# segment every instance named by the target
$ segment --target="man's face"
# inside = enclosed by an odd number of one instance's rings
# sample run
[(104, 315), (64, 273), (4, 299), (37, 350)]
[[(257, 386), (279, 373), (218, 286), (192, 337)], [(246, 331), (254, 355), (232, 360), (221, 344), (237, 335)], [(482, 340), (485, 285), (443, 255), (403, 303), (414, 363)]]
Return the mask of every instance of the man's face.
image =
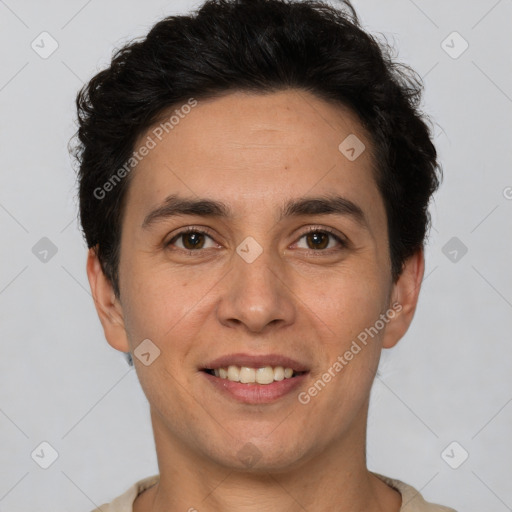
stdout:
[[(134, 351), (143, 340), (149, 339), (161, 353), (148, 367), (134, 357), (137, 373), (151, 406), (155, 429), (164, 433), (168, 443), (226, 466), (244, 468), (248, 457), (257, 468), (289, 468), (347, 440), (363, 437), (367, 402), (382, 347), (393, 319), (363, 344), (348, 362), (344, 355), (362, 332), (372, 327), (393, 306), (396, 285), (391, 278), (385, 209), (372, 170), (370, 143), (356, 117), (346, 109), (337, 108), (305, 92), (289, 91), (262, 95), (238, 93), (199, 103), (134, 169), (123, 217), (120, 266), (120, 310), (126, 334), (126, 350)], [(269, 384), (233, 382), (221, 376), (227, 367), (272, 367), (260, 372), (260, 378), (274, 381)], [(161, 209), (171, 195), (175, 201), (209, 201), (223, 204), (225, 212), (212, 207), (182, 211), (178, 216)], [(341, 152), (338, 145), (353, 133), (367, 148), (353, 161), (350, 149)], [(300, 375), (283, 379), (279, 366), (291, 368)], [(244, 368), (239, 376), (251, 381), (255, 372)], [(309, 199), (332, 200), (330, 209), (317, 202), (304, 202)], [(308, 391), (317, 381), (317, 393)], [(151, 130), (139, 140), (143, 144)]]

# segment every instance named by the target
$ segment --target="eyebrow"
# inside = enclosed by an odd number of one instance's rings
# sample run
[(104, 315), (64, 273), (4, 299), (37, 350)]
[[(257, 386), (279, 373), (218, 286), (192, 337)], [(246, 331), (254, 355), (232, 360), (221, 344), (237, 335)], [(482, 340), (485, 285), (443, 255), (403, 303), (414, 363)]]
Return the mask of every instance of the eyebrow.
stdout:
[(209, 217), (214, 217), (227, 218), (231, 216), (231, 210), (227, 205), (221, 202), (208, 199), (193, 199), (181, 198), (176, 195), (171, 195), (166, 198), (162, 204), (148, 214), (141, 225), (144, 230), (156, 222), (177, 216), (190, 215)]
[[(368, 222), (362, 209), (355, 203), (348, 199), (338, 195), (328, 195), (317, 197), (308, 197), (290, 200), (285, 203), (280, 212), (279, 220), (289, 217), (320, 215), (340, 215), (350, 217), (362, 227), (368, 228)], [(216, 218), (228, 218), (233, 216), (231, 208), (223, 202), (204, 198), (198, 199), (181, 198), (177, 195), (169, 195), (163, 203), (150, 212), (144, 219), (141, 229), (147, 229), (156, 222), (179, 216), (187, 215)]]

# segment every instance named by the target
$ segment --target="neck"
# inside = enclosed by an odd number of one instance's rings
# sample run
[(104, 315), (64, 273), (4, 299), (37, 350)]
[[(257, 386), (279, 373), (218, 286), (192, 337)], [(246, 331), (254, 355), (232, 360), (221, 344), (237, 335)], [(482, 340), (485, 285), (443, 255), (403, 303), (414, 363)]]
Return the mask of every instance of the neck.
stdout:
[(268, 512), (278, 510), (301, 512), (305, 510), (349, 512), (399, 512), (401, 504), (401, 495), (366, 469), (365, 454), (367, 407), (362, 413), (357, 425), (341, 439), (305, 460), (287, 469), (268, 469), (256, 471), (240, 471), (221, 465), (199, 454), (170, 436), (160, 417), (151, 410), (160, 477), (158, 484), (144, 492), (135, 500), (133, 512)]

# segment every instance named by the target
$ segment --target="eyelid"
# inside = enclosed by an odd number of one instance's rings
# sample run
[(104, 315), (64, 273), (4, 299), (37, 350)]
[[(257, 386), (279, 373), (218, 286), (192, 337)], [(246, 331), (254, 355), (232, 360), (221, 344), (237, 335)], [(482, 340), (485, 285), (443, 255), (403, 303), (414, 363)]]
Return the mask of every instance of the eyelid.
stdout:
[(300, 238), (310, 233), (314, 233), (318, 232), (327, 233), (338, 239), (341, 243), (348, 244), (350, 240), (341, 232), (336, 229), (327, 226), (315, 225), (313, 226), (308, 226), (302, 233), (299, 237)]
[[(189, 233), (197, 233), (205, 235), (209, 237), (213, 241), (218, 244), (214, 237), (213, 232), (208, 228), (204, 226), (195, 226), (191, 225), (181, 229), (176, 233), (171, 236), (167, 241), (164, 241), (164, 247), (170, 246), (175, 241), (181, 236), (185, 235)], [(200, 252), (198, 250), (193, 252)], [(180, 250), (184, 249), (178, 248)]]
[(341, 239), (346, 241), (347, 240), (345, 236), (341, 233), (334, 229), (330, 227), (318, 225), (314, 225), (312, 226), (308, 226), (307, 230), (304, 232), (302, 236), (311, 232), (326, 232)]
[[(296, 242), (292, 243), (294, 244), (308, 234), (314, 232), (322, 232), (326, 233), (330, 235), (338, 241), (340, 245), (344, 248), (349, 246), (349, 241), (347, 237), (333, 228), (317, 225), (312, 226), (308, 226), (306, 230), (301, 233)], [(310, 252), (320, 253), (323, 252), (329, 252), (329, 250), (315, 250), (311, 249)]]

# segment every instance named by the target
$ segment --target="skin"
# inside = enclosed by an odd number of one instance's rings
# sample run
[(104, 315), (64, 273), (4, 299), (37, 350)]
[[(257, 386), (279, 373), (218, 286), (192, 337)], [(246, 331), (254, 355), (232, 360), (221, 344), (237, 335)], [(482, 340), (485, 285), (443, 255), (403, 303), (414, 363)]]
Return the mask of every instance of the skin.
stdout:
[[(200, 103), (139, 163), (132, 176), (122, 226), (120, 269), (120, 297), (116, 297), (92, 248), (88, 255), (87, 270), (93, 297), (109, 344), (120, 351), (132, 351), (148, 337), (162, 352), (149, 367), (134, 357), (135, 368), (149, 402), (160, 471), (160, 482), (135, 499), (135, 512), (229, 511), (399, 511), (402, 496), (367, 470), (365, 458), (366, 426), (370, 392), (382, 348), (392, 348), (406, 332), (414, 314), (424, 269), (422, 250), (408, 259), (396, 283), (391, 276), (385, 208), (374, 178), (370, 141), (354, 113), (302, 91), (290, 90), (263, 95), (238, 92)], [(245, 405), (221, 395), (205, 378), (199, 367), (215, 357), (238, 352), (257, 354), (280, 353), (308, 364), (310, 371), (300, 389), (271, 404)], [(206, 198), (222, 201), (232, 209), (232, 218), (217, 218), (187, 215), (160, 220), (146, 229), (141, 226), (146, 216), (170, 194), (193, 199)], [(297, 393), (310, 387), (349, 347), (358, 334), (374, 324), (396, 301), (402, 309), (306, 406), (298, 402)], [(282, 204), (291, 199), (334, 194), (345, 197), (362, 208), (366, 226), (349, 215), (331, 214), (278, 218)], [(211, 238), (205, 237), (203, 248), (186, 253), (183, 248), (190, 239), (182, 237), (167, 245), (179, 231), (187, 227), (208, 228)], [(350, 134), (355, 134), (368, 148), (355, 161), (349, 161), (337, 147)], [(264, 249), (261, 255), (250, 265), (236, 253), (237, 246), (249, 235)], [(348, 242), (345, 247), (329, 236), (329, 246), (318, 250), (306, 232), (310, 226), (321, 232), (328, 228)], [(260, 457), (248, 468), (237, 454), (248, 442), (252, 444)]]

